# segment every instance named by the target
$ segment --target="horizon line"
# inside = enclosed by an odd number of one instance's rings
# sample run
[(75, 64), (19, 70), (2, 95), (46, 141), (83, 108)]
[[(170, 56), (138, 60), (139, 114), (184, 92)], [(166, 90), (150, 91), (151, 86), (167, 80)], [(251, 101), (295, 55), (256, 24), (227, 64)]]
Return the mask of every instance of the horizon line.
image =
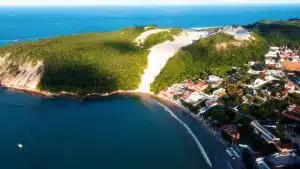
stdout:
[(167, 7), (186, 6), (232, 6), (255, 6), (262, 5), (260, 6), (275, 5), (300, 5), (300, 2), (289, 2), (285, 3), (224, 3), (222, 4), (218, 3), (213, 3), (185, 4), (38, 4), (18, 5), (0, 5), (0, 7), (119, 7), (117, 6), (124, 7), (122, 6), (129, 7), (141, 6), (148, 7)]

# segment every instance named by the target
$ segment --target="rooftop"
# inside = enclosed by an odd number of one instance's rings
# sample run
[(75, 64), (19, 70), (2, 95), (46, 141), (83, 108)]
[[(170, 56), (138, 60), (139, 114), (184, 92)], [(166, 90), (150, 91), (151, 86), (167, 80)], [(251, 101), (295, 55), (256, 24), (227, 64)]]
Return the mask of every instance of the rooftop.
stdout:
[(281, 63), (283, 64), (283, 65), (286, 70), (295, 71), (300, 71), (300, 62), (293, 62), (289, 61), (285, 61)]
[(254, 129), (262, 134), (261, 137), (269, 143), (276, 141), (280, 141), (281, 140), (277, 137), (263, 126), (257, 121), (255, 120), (251, 122), (251, 125)]
[(299, 169), (300, 167), (300, 158), (293, 153), (291, 154), (285, 155), (281, 155), (278, 153), (264, 158), (263, 160), (271, 169), (275, 168), (294, 169)]

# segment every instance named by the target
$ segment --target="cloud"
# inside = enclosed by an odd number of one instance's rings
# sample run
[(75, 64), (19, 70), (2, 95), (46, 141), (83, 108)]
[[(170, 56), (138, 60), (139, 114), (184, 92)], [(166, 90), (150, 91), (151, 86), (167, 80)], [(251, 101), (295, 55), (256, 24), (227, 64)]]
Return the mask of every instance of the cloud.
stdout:
[(186, 5), (193, 4), (280, 4), (295, 3), (299, 3), (300, 5), (300, 0), (0, 0), (0, 6), (21, 6), (42, 5), (67, 5), (71, 6), (76, 5), (143, 5), (147, 4), (160, 5), (175, 5), (186, 4)]

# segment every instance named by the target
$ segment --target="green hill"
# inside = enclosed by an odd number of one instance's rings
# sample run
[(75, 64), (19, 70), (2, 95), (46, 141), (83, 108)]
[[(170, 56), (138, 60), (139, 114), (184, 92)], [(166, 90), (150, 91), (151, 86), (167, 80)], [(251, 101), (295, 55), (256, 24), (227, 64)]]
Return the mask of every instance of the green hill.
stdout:
[(271, 21), (265, 20), (257, 22), (256, 23), (245, 26), (247, 28), (253, 31), (267, 40), (268, 45), (275, 46), (287, 46), (293, 48), (299, 48), (300, 44), (300, 19), (289, 19), (291, 20), (283, 21)]
[(169, 86), (175, 83), (181, 82), (186, 79), (205, 76), (205, 75), (212, 74), (223, 75), (226, 71), (231, 70), (231, 66), (241, 66), (251, 60), (262, 60), (267, 48), (264, 39), (254, 34), (253, 35), (254, 39), (247, 41), (241, 41), (235, 40), (233, 36), (226, 34), (222, 33), (218, 33), (218, 34), (202, 39), (198, 42), (188, 46), (184, 48), (168, 61), (168, 63), (157, 77), (151, 87), (152, 91), (156, 93), (164, 88)]
[(78, 93), (82, 94), (94, 92), (103, 93), (118, 90), (132, 90), (137, 88), (140, 81), (140, 77), (147, 64), (147, 57), (149, 52), (149, 48), (165, 39), (170, 39), (171, 35), (179, 33), (175, 29), (166, 34), (159, 34), (164, 36), (152, 35), (151, 39), (146, 41), (147, 45), (144, 47), (137, 47), (133, 40), (145, 31), (144, 27), (128, 28), (114, 32), (102, 33), (93, 33), (68, 36), (63, 36), (49, 39), (45, 39), (33, 42), (24, 42), (11, 45), (0, 48), (0, 56), (6, 53), (11, 53), (9, 60), (14, 61), (17, 65), (23, 63), (40, 61), (44, 61), (44, 71), (39, 85), (39, 89), (54, 92), (64, 91)]

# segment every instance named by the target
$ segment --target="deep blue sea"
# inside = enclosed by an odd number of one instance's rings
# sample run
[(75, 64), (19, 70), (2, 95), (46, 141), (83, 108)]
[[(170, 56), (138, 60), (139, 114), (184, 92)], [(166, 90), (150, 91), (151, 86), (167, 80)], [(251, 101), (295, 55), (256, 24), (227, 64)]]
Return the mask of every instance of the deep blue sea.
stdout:
[(262, 6), (254, 5), (252, 6), (196, 6), (168, 7), (164, 6), (158, 7), (145, 7), (141, 6), (137, 7), (87, 7), (83, 8), (77, 7), (70, 8), (62, 7), (54, 7), (48, 8), (44, 7), (34, 8), (8, 8), (0, 7), (0, 45), (19, 41), (34, 40), (40, 38), (50, 37), (68, 34), (72, 34), (88, 32), (111, 31), (130, 26), (137, 26), (155, 24), (164, 27), (178, 27), (185, 28), (211, 26), (221, 26), (235, 24), (248, 24), (263, 19), (288, 19), (292, 17), (300, 17), (300, 5), (264, 5)]
[[(0, 90), (0, 169), (210, 169), (209, 160), (213, 169), (231, 169), (222, 142), (197, 121), (176, 107), (170, 106), (171, 111), (160, 105), (153, 99), (149, 97), (116, 96), (94, 101), (83, 102), (65, 98), (51, 99), (19, 93)], [(263, 6), (222, 6), (148, 7), (108, 7), (64, 8), (60, 7), (54, 8), (8, 8), (0, 7), (0, 45), (23, 41), (36, 40), (42, 38), (90, 32), (113, 31), (125, 27), (155, 24), (162, 27), (178, 27), (185, 28), (229, 25), (234, 24), (247, 24), (262, 19), (288, 19), (292, 17), (300, 17), (300, 6), (271, 6), (265, 5)], [(23, 144), (23, 149), (18, 148), (18, 144)]]

